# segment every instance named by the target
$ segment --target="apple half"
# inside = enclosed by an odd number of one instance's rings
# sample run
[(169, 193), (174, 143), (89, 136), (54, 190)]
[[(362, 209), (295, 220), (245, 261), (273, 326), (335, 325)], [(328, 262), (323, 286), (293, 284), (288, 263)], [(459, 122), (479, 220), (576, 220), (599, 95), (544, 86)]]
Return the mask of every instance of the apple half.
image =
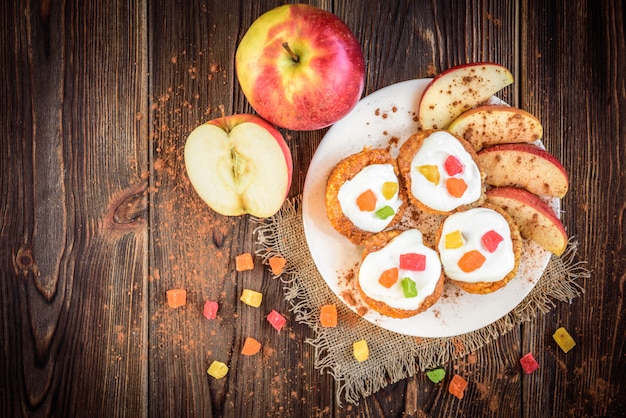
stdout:
[(519, 108), (500, 105), (485, 105), (476, 107), (465, 112), (452, 121), (448, 128), (450, 132), (465, 139), (478, 151), (485, 147), (498, 144), (511, 143), (530, 143), (541, 139), (543, 135), (543, 128), (541, 122), (533, 115)]
[(247, 214), (262, 218), (271, 216), (279, 210), (287, 196), (292, 180), (293, 163), (290, 151), (281, 133), (266, 121), (257, 116), (249, 114), (237, 114), (212, 120), (199, 126), (192, 131), (185, 144), (184, 155), (186, 170), (191, 183), (196, 191), (205, 203), (216, 212), (228, 216), (236, 216)]
[(563, 198), (568, 190), (568, 177), (565, 168), (551, 153), (534, 144), (517, 143), (515, 144), (504, 144), (491, 146), (480, 151), (477, 159), (478, 165), (485, 174), (485, 183), (494, 186), (511, 186), (522, 187), (535, 194)]
[(486, 101), (503, 88), (513, 83), (514, 79), (512, 73), (506, 68), (496, 63), (472, 63), (453, 67), (436, 76), (426, 87), (418, 105), (418, 117), (422, 129), (447, 129), (451, 122), (464, 112)]
[(564, 227), (559, 218), (548, 204), (538, 196), (524, 189), (513, 187), (497, 187), (486, 190), (486, 201), (500, 207), (508, 213), (518, 226), (521, 235), (536, 242), (543, 248), (558, 256), (563, 253), (567, 245), (568, 237)]

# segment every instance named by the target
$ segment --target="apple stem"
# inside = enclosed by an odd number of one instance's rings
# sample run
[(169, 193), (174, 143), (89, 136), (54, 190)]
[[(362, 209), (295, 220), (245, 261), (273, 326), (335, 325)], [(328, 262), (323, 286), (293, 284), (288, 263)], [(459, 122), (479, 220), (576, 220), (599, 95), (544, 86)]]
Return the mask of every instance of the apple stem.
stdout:
[(223, 120), (224, 118), (224, 123), (225, 131), (228, 133), (230, 133), (230, 127), (227, 122), (225, 113), (224, 104), (220, 105), (219, 106)]
[(297, 63), (299, 62), (299, 56), (295, 54), (291, 48), (289, 46), (287, 42), (283, 42), (282, 46), (289, 54), (294, 62)]

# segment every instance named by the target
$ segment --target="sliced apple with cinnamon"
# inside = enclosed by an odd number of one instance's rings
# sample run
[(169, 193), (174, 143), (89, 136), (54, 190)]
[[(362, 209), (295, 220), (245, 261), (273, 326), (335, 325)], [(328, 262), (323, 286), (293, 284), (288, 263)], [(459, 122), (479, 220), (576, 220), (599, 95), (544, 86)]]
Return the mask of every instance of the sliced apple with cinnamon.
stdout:
[(565, 228), (557, 215), (545, 201), (538, 196), (524, 189), (513, 187), (498, 187), (489, 189), (486, 193), (486, 201), (502, 208), (516, 223), (522, 237), (533, 240), (543, 248), (558, 256), (562, 254), (567, 246), (568, 238)]
[(522, 187), (535, 194), (560, 198), (564, 197), (568, 190), (568, 177), (565, 168), (554, 156), (544, 149), (534, 144), (517, 143), (496, 145), (485, 148), (478, 153), (477, 161), (480, 168), (486, 174), (485, 183), (494, 186), (509, 186)]
[(513, 83), (514, 77), (508, 69), (498, 64), (482, 62), (466, 64), (453, 67), (436, 76), (426, 87), (423, 93), (418, 106), (418, 117), (422, 129), (446, 129), (452, 121), (464, 112), (486, 101), (503, 88)]
[(502, 105), (482, 105), (469, 110), (461, 114), (449, 125), (448, 130), (472, 144), (476, 152), (487, 146), (508, 143), (530, 143), (543, 138), (543, 127), (539, 120), (533, 115), (521, 109)]

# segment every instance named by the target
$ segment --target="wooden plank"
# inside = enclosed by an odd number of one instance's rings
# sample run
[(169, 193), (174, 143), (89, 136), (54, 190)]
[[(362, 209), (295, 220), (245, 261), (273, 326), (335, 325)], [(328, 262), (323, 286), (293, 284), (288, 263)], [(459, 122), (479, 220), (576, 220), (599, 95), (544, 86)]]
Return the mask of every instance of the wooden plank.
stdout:
[[(199, 198), (188, 181), (184, 167), (183, 150), (187, 135), (200, 123), (221, 116), (220, 106), (224, 106), (225, 114), (252, 112), (239, 87), (234, 70), (235, 49), (248, 26), (264, 12), (282, 3), (272, 2), (248, 4), (216, 1), (173, 3), (156, 2), (150, 11), (153, 114), (151, 189), (151, 246), (150, 321), (150, 379), (149, 400), (153, 414), (219, 416), (307, 416), (311, 410), (332, 405), (334, 396), (332, 377), (320, 374), (312, 368), (313, 348), (303, 341), (311, 335), (309, 330), (296, 322), (283, 295), (281, 282), (272, 279), (257, 258), (254, 271), (236, 272), (234, 260), (238, 254), (255, 251), (254, 226), (248, 217), (230, 218), (213, 213)], [(282, 131), (293, 153), (295, 168), (292, 195), (301, 189), (312, 152), (309, 144), (319, 142), (320, 133)], [(174, 311), (165, 305), (165, 292), (175, 286), (188, 290), (188, 304)], [(238, 300), (244, 288), (263, 292), (263, 301), (260, 308), (249, 307)], [(244, 339), (249, 335), (263, 344), (261, 352), (252, 358), (239, 355)], [(231, 368), (226, 378), (215, 380), (207, 375), (207, 369), (214, 359), (225, 363)], [(289, 320), (284, 331), (277, 333), (265, 319), (273, 308)], [(202, 305), (208, 299), (219, 301), (218, 319), (209, 321), (202, 316)], [(320, 394), (316, 388), (330, 388)]]
[[(523, 31), (525, 41), (522, 55), (525, 89), (521, 102), (530, 111), (536, 113), (544, 124), (546, 147), (564, 163), (570, 175), (570, 192), (563, 201), (564, 221), (569, 233), (580, 242), (579, 259), (588, 260), (593, 276), (584, 282), (585, 294), (570, 305), (563, 304), (535, 328), (524, 329), (524, 348), (538, 351), (549, 350), (544, 356), (539, 378), (524, 380), (524, 401), (527, 417), (542, 414), (553, 416), (577, 415), (616, 416), (624, 412), (626, 395), (623, 380), (626, 364), (623, 353), (626, 327), (623, 307), (626, 260), (624, 256), (624, 198), (626, 191), (624, 157), (626, 123), (624, 119), (626, 74), (626, 45), (624, 39), (624, 5), (620, 2), (551, 2), (531, 1), (524, 5), (522, 21), (526, 22)], [(577, 346), (566, 355), (554, 345), (551, 336), (557, 326), (565, 326), (577, 342)]]
[(27, 415), (73, 416), (96, 411), (107, 416), (127, 412), (140, 416), (145, 410), (143, 396), (146, 367), (143, 314), (147, 253), (145, 181), (142, 173), (147, 170), (147, 121), (145, 41), (145, 3), (114, 4), (99, 2), (27, 2), (2, 2), (0, 17), (2, 66), (1, 130), (2, 202), (0, 297), (2, 304), (1, 330), (3, 353), (0, 357), (0, 403), (2, 416)]

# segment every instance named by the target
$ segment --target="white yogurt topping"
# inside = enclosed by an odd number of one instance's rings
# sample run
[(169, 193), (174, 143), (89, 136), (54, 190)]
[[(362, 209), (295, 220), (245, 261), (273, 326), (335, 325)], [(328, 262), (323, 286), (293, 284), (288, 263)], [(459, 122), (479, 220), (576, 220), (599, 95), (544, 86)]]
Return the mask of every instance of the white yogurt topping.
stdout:
[[(411, 165), (411, 192), (415, 198), (427, 206), (435, 210), (447, 212), (452, 211), (460, 206), (473, 203), (479, 199), (482, 193), (481, 177), (480, 172), (472, 157), (455, 137), (446, 131), (436, 131), (427, 137), (413, 159)], [(468, 186), (464, 194), (459, 198), (453, 197), (446, 188), (446, 180), (451, 177), (446, 173), (444, 166), (445, 161), (451, 155), (455, 156), (464, 166), (462, 173), (457, 174), (452, 177), (463, 179)], [(431, 183), (417, 168), (426, 165), (436, 165), (439, 171), (440, 179), (438, 184)]]
[[(423, 245), (422, 233), (416, 229), (411, 229), (403, 232), (388, 243), (385, 247), (366, 256), (361, 265), (358, 278), (361, 288), (368, 297), (385, 303), (391, 307), (406, 310), (415, 310), (419, 308), (426, 298), (432, 294), (440, 277), (442, 268), (437, 252)], [(418, 253), (426, 256), (425, 271), (416, 271), (404, 270), (399, 268), (399, 255), (409, 253)], [(400, 270), (397, 282), (388, 289), (379, 283), (379, 278), (384, 271), (396, 267)], [(408, 277), (416, 283), (417, 296), (408, 298), (404, 296), (401, 282), (404, 277)]]
[[(376, 211), (386, 206), (392, 207), (395, 216), (403, 201), (398, 198), (398, 190), (389, 200), (384, 197), (382, 191), (384, 182), (390, 182), (399, 183), (392, 164), (373, 164), (364, 168), (350, 180), (346, 181), (340, 188), (338, 194), (338, 198), (343, 214), (358, 228), (365, 231), (376, 233), (384, 230), (390, 223), (393, 219), (393, 215), (383, 220), (376, 215)], [(370, 188), (377, 198), (376, 209), (373, 211), (361, 211), (356, 202), (357, 198)]]
[[(475, 208), (467, 211), (455, 213), (447, 217), (444, 222), (441, 236), (438, 246), (439, 252), (445, 273), (451, 279), (468, 283), (485, 282), (493, 282), (501, 280), (513, 269), (515, 261), (510, 228), (505, 218), (497, 212), (488, 208)], [(478, 250), (487, 259), (481, 267), (471, 272), (463, 272), (457, 264), (463, 255), (472, 250)], [(481, 242), (482, 236), (490, 230), (497, 232), (503, 239), (493, 253), (488, 251)], [(452, 249), (445, 249), (445, 239), (446, 235), (460, 230), (464, 243), (460, 248)]]

